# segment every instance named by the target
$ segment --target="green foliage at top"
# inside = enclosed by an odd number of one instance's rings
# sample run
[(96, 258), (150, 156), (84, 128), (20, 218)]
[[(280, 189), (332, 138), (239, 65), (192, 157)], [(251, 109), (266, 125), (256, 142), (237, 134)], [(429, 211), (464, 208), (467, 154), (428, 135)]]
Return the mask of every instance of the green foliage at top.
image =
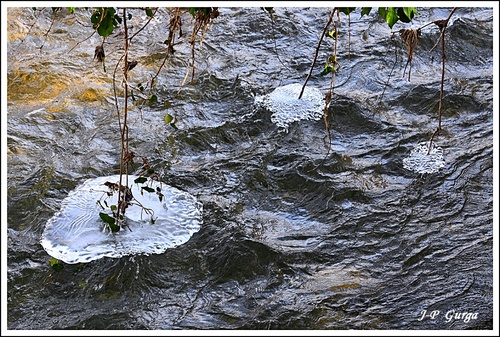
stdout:
[(352, 12), (356, 10), (356, 7), (341, 7), (337, 9), (339, 10), (338, 11), (345, 14), (345, 15), (349, 15)]
[[(413, 19), (414, 15), (418, 13), (415, 7), (379, 7), (378, 10), (379, 15), (385, 20), (391, 29), (397, 21), (408, 23)], [(356, 7), (341, 7), (337, 10), (345, 15), (349, 15), (356, 10)], [(372, 8), (370, 7), (361, 7), (361, 17), (370, 13)]]
[(197, 13), (200, 12), (206, 15), (210, 13), (212, 9), (211, 7), (200, 7), (202, 8), (194, 7), (190, 7), (189, 9), (189, 13), (194, 17), (196, 17)]
[(363, 7), (361, 11), (361, 17), (365, 15), (368, 15), (370, 12), (372, 8), (370, 7)]
[(97, 30), (98, 34), (103, 37), (107, 37), (113, 32), (114, 28), (118, 26), (121, 22), (122, 18), (117, 14), (115, 9), (111, 7), (112, 8), (97, 8), (94, 12), (91, 17), (91, 21), (93, 24), (93, 28)]
[(415, 7), (380, 7), (378, 10), (379, 15), (386, 21), (391, 29), (398, 20), (405, 23), (409, 23), (413, 19), (414, 15), (418, 13)]
[(152, 9), (150, 8), (146, 8), (145, 11), (146, 11), (146, 15), (149, 17), (153, 17), (154, 13)]

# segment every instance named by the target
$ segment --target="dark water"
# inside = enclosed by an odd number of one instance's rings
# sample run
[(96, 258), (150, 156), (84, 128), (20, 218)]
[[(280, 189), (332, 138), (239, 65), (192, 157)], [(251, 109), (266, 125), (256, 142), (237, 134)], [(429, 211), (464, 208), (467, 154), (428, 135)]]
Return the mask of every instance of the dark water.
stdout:
[[(220, 8), (220, 15), (197, 46), (195, 80), (186, 84), (178, 95), (190, 54), (188, 44), (182, 44), (160, 74), (156, 88), (160, 101), (170, 100), (172, 108), (138, 106), (130, 112), (130, 146), (163, 173), (163, 181), (194, 195), (204, 204), (202, 229), (183, 245), (159, 255), (105, 258), (87, 264), (67, 265), (59, 272), (53, 271), (39, 240), (48, 219), (58, 210), (61, 200), (85, 179), (118, 173), (119, 136), (112, 95), (112, 71), (119, 54), (121, 36), (108, 39), (107, 73), (91, 57), (100, 40), (95, 36), (77, 45), (91, 34), (86, 13), (60, 14), (45, 39), (51, 20), (48, 8), (37, 20), (30, 8), (9, 10), (7, 154), (7, 327), (14, 330), (33, 329), (385, 329), (493, 329), (493, 10), (489, 8), (458, 8), (446, 33), (446, 65), (441, 132), (434, 141), (443, 148), (446, 165), (436, 174), (421, 175), (404, 169), (402, 162), (418, 142), (428, 140), (437, 126), (441, 65), (440, 46), (430, 53), (440, 34), (436, 27), (425, 28), (413, 57), (410, 82), (403, 74), (407, 51), (398, 39), (397, 63), (385, 89), (396, 55), (388, 26), (373, 14), (362, 18), (355, 12), (349, 30), (346, 17), (341, 25), (338, 56), (341, 65), (330, 109), (331, 150), (323, 121), (294, 122), (287, 134), (270, 122), (271, 112), (253, 106), (254, 96), (266, 94), (278, 86), (305, 81), (321, 31), (329, 15), (329, 8), (277, 8), (274, 23), (262, 9), (257, 8)], [(136, 83), (146, 83), (162, 62), (169, 17), (165, 9), (150, 26), (133, 40), (130, 54), (141, 62), (130, 74)], [(323, 43), (310, 84), (327, 92), (331, 78), (319, 75), (333, 45), (331, 39)], [(420, 8), (412, 29), (448, 16), (450, 8)], [(178, 117), (177, 130), (163, 124), (165, 112)], [(187, 13), (183, 28), (188, 35), (193, 24)], [(137, 11), (131, 23), (139, 27), (140, 17)], [(393, 29), (411, 28), (399, 23)]]

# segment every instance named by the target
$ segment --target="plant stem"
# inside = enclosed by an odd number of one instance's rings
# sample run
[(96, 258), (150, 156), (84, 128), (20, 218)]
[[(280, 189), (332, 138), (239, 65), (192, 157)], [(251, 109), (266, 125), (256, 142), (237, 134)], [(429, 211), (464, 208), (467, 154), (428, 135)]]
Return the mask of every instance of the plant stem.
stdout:
[(322, 41), (325, 35), (329, 25), (331, 22), (333, 18), (336, 8), (334, 7), (326, 24), (324, 28), (315, 51), (315, 53), (311, 67), (306, 79), (303, 85), (302, 89), (298, 98), (301, 99), (306, 85), (312, 73), (314, 65), (315, 65), (316, 61)]
[[(125, 162), (125, 157), (128, 152), (128, 129), (127, 124), (128, 102), (128, 51), (129, 43), (128, 34), (127, 19), (126, 8), (123, 8), (124, 41), (124, 64), (123, 68), (124, 88), (124, 107), (123, 122), (121, 130), (121, 142), (120, 165), (120, 174), (118, 194), (117, 205), (117, 213), (116, 220), (118, 223), (120, 216), (121, 206), (120, 201), (122, 198), (122, 188), (123, 174), (127, 175), (126, 176), (125, 181), (125, 185), (128, 186), (128, 168)], [(124, 194), (123, 196), (123, 202), (126, 202)]]
[(456, 9), (456, 7), (454, 7), (447, 18), (448, 19), (435, 21), (433, 22), (439, 27), (441, 32), (440, 37), (441, 46), (442, 62), (441, 82), (440, 89), (440, 98), (438, 108), (438, 127), (433, 133), (430, 139), (429, 143), (428, 154), (430, 153), (432, 146), (433, 141), (435, 136), (441, 131), (442, 104), (443, 100), (444, 87), (445, 65), (446, 60), (445, 49), (445, 31), (449, 21)]

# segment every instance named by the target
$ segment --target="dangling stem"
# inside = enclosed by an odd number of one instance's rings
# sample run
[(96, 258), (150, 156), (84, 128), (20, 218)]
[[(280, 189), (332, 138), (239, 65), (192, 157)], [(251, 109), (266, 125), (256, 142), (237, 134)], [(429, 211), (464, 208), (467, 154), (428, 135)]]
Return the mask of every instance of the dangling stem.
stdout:
[[(117, 210), (116, 221), (119, 222), (121, 207), (120, 201), (122, 198), (122, 180), (123, 182), (122, 175), (125, 174), (126, 176), (125, 181), (125, 185), (128, 186), (128, 167), (125, 162), (125, 157), (128, 153), (128, 128), (127, 124), (128, 104), (128, 49), (129, 45), (128, 34), (127, 21), (126, 8), (123, 8), (124, 41), (124, 64), (123, 68), (124, 86), (124, 109), (123, 122), (121, 130), (121, 142), (120, 165), (120, 174), (117, 204)], [(124, 195), (123, 197), (123, 202), (126, 202)]]
[[(452, 9), (452, 10), (447, 19), (443, 20), (439, 20), (434, 22), (439, 27), (441, 32), (440, 36), (442, 60), (442, 70), (441, 77), (440, 94), (440, 98), (438, 108), (438, 127), (433, 133), (430, 139), (429, 143), (428, 154), (430, 153), (435, 135), (441, 131), (441, 126), (442, 106), (444, 87), (445, 64), (446, 60), (445, 49), (445, 31), (448, 23), (451, 17), (456, 9), (456, 7)], [(434, 49), (434, 47), (430, 50)]]
[(329, 18), (324, 28), (315, 51), (315, 53), (311, 67), (306, 79), (303, 85), (302, 89), (298, 98), (301, 99), (302, 96), (307, 83), (312, 73), (314, 65), (315, 65), (316, 61), (322, 41), (327, 31), (328, 27), (332, 20), (335, 12), (336, 8), (333, 8)]

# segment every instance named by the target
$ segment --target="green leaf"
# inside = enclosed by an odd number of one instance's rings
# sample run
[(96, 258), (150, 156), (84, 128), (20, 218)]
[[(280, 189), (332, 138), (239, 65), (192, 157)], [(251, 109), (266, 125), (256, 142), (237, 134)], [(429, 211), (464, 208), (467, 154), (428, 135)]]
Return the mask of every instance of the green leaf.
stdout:
[(403, 8), (398, 8), (397, 12), (399, 17), (399, 20), (403, 22), (408, 23), (412, 20), (415, 14), (417, 14), (417, 11), (415, 7), (401, 7)]
[(93, 28), (96, 29), (99, 35), (105, 37), (109, 36), (113, 32), (114, 28), (120, 24), (122, 20), (121, 17), (116, 14), (116, 10), (112, 7), (106, 8), (99, 8), (93, 13), (91, 17), (91, 21), (93, 24)]
[(145, 186), (144, 186), (140, 188), (150, 193), (155, 192), (155, 189)]
[(153, 94), (149, 97), (149, 104), (153, 104), (157, 102), (158, 100), (157, 96)]
[(134, 183), (141, 184), (146, 182), (147, 180), (147, 178), (145, 177), (139, 177), (135, 179), (134, 182)]
[(122, 17), (116, 14), (115, 13), (113, 22), (114, 26), (118, 26), (122, 21)]
[(52, 257), (52, 258), (49, 259), (50, 266), (53, 270), (58, 271), (62, 270), (64, 266), (60, 263), (58, 259)]
[(392, 29), (393, 25), (398, 21), (399, 17), (395, 8), (391, 7), (389, 7), (386, 14), (385, 19), (391, 29)]
[(75, 7), (68, 7), (68, 11), (72, 14), (74, 13)]
[(100, 23), (100, 24), (97, 30), (98, 34), (103, 37), (107, 37), (108, 36), (113, 32), (114, 28), (112, 20), (112, 18), (110, 18), (106, 13), (106, 15)]
[(327, 32), (327, 36), (332, 38), (335, 39), (336, 39), (336, 30), (334, 29), (332, 30), (331, 30)]
[(95, 29), (95, 26), (99, 23), (101, 15), (101, 12), (99, 11), (97, 11), (93, 13), (91, 17), (91, 21), (93, 24)]
[(110, 208), (113, 212), (117, 210), (117, 205), (114, 205), (114, 204), (110, 206)]
[(152, 9), (148, 8), (146, 10), (146, 15), (149, 17), (153, 17), (153, 13)]
[(387, 9), (383, 7), (379, 7), (378, 10), (379, 15), (385, 20), (386, 20), (387, 13)]
[(328, 74), (332, 72), (334, 69), (334, 67), (330, 65), (326, 65), (328, 66), (325, 66), (323, 70), (323, 71), (319, 74), (323, 76)]
[(340, 12), (345, 14), (348, 15), (352, 12), (355, 11), (356, 8), (354, 7), (342, 7), (338, 9)]
[(365, 15), (368, 15), (370, 12), (372, 8), (370, 7), (363, 7), (361, 11), (361, 17)]
[(112, 217), (105, 213), (100, 212), (99, 215), (102, 220), (106, 223), (110, 224), (110, 223), (114, 224), (115, 222), (115, 218)]
[(164, 120), (166, 124), (168, 124), (172, 122), (174, 118), (172, 115), (168, 114), (167, 113), (164, 117)]
[(116, 219), (112, 217), (105, 213), (100, 212), (99, 215), (101, 219), (102, 220), (109, 226), (112, 232), (116, 232), (120, 230), (120, 226), (116, 225)]

